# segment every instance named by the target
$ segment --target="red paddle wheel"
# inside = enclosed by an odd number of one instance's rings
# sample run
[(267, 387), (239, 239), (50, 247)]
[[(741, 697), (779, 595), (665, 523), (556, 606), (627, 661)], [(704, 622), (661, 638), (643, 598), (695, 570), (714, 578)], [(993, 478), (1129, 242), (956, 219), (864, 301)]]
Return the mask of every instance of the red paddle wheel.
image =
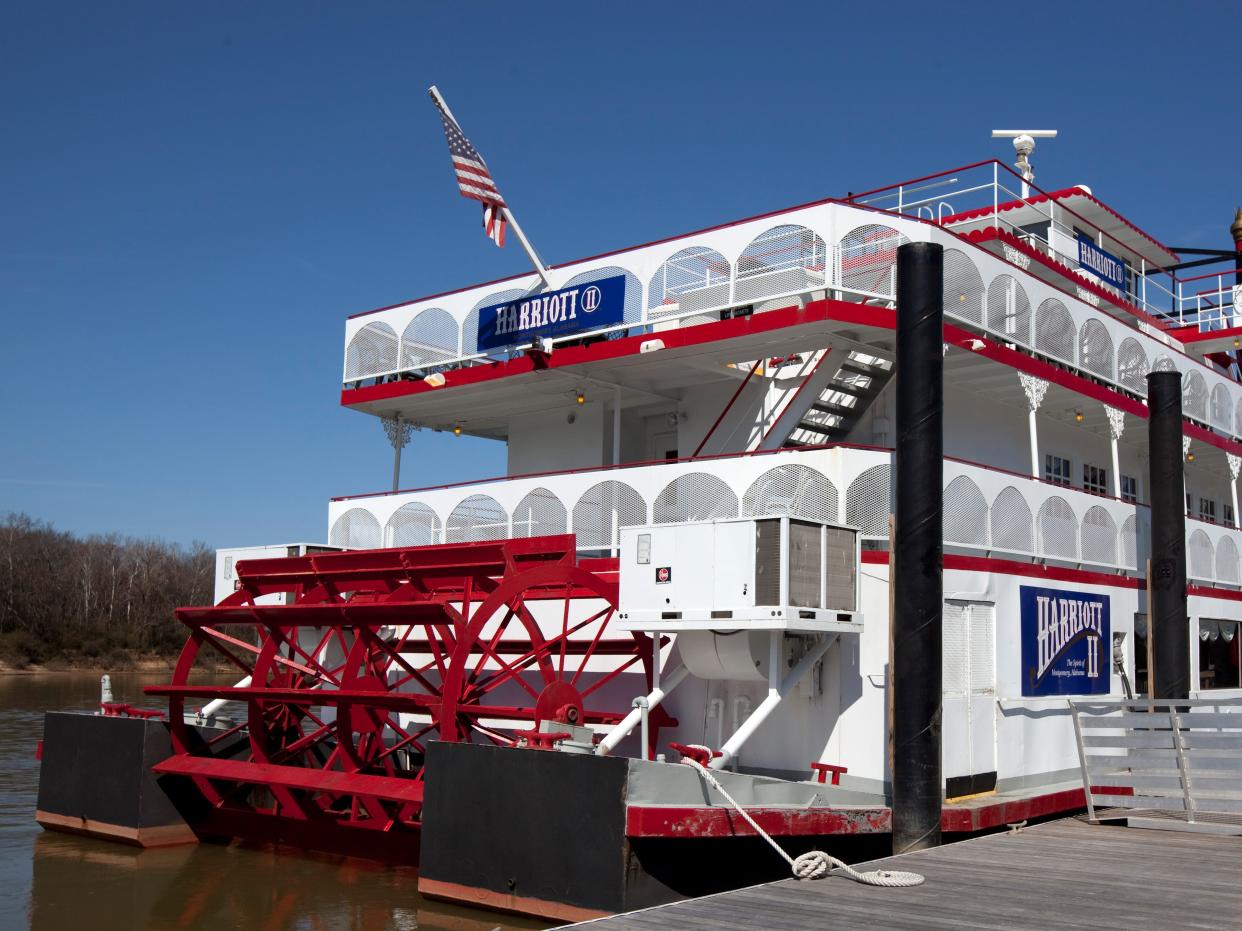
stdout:
[[(215, 607), (178, 609), (177, 616), (192, 631), (169, 684), (146, 689), (169, 698), (173, 755), (155, 770), (189, 780), (208, 805), (200, 833), (260, 841), (281, 840), (320, 849), (415, 861), (423, 791), (425, 747), (429, 741), (472, 741), (513, 747), (545, 721), (604, 728), (623, 719), (634, 695), (651, 689), (652, 644), (648, 636), (612, 629), (617, 600), (616, 560), (576, 560), (572, 535), (518, 540), (325, 554), (239, 562), (237, 590)], [(220, 663), (237, 673), (236, 685), (202, 684), (203, 677), (220, 678)], [(653, 712), (651, 746), (666, 716)]]

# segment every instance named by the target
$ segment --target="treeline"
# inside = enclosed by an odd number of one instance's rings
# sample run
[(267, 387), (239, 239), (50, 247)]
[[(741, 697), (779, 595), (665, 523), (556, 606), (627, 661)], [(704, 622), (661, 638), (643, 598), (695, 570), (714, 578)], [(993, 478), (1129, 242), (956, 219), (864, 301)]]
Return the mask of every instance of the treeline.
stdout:
[(199, 542), (187, 548), (158, 540), (129, 538), (116, 535), (79, 537), (22, 514), (8, 514), (0, 523), (0, 660), (19, 667), (46, 662), (123, 664), (138, 654), (173, 655), (186, 640), (185, 629), (171, 614), (177, 606), (210, 603), (214, 581), (214, 552)]

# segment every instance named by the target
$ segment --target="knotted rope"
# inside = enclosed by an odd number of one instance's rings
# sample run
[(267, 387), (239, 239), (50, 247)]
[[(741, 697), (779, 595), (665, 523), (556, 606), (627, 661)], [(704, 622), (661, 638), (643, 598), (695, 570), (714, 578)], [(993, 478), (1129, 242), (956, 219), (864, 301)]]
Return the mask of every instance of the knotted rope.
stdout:
[[(788, 863), (795, 877), (802, 880), (810, 880), (822, 878), (834, 870), (858, 883), (884, 887), (907, 887), (920, 885), (925, 882), (925, 877), (917, 873), (904, 871), (876, 870), (863, 872), (855, 870), (844, 862), (822, 851), (809, 851), (795, 858), (791, 857), (774, 840), (727, 791), (706, 766), (689, 755), (683, 755), (682, 762), (694, 767), (710, 785), (726, 799), (758, 834)], [(689, 749), (704, 751), (710, 760), (712, 749), (700, 745), (688, 745)]]

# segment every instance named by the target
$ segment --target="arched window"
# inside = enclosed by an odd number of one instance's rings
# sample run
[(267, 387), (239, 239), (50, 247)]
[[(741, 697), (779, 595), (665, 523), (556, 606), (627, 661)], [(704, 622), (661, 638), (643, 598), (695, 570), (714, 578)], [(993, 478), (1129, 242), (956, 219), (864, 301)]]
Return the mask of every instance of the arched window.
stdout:
[(345, 547), (351, 549), (369, 549), (381, 547), (381, 529), (378, 520), (367, 510), (355, 507), (346, 511), (333, 523), (329, 536), (329, 543), (334, 546)]
[(984, 320), (983, 307), (985, 292), (981, 276), (973, 261), (959, 249), (950, 248), (944, 250), (943, 298), (945, 314), (982, 325)]
[(796, 225), (783, 225), (767, 230), (750, 243), (738, 258), (734, 302), (747, 303), (775, 295), (795, 293), (822, 287), (826, 279), (826, 249), (824, 241), (810, 229)]
[(557, 496), (548, 489), (540, 487), (527, 493), (514, 509), (512, 520), (512, 534), (514, 538), (521, 538), (564, 534), (567, 530), (567, 512), (565, 507)]
[(679, 476), (667, 485), (655, 499), (653, 507), (653, 523), (667, 523), (711, 520), (736, 517), (738, 512), (738, 501), (734, 492), (720, 479), (705, 473), (697, 472)]
[(885, 537), (889, 535), (888, 519), (893, 509), (893, 492), (890, 479), (891, 469), (890, 464), (881, 464), (866, 469), (851, 482), (846, 493), (846, 524), (858, 527), (862, 536)]
[(573, 508), (573, 530), (577, 539), (576, 544), (579, 549), (613, 548), (617, 546), (619, 528), (647, 523), (647, 510), (645, 501), (637, 491), (625, 483), (609, 480), (595, 484), (583, 494)]
[(393, 513), (388, 522), (388, 544), (395, 547), (431, 545), (440, 542), (442, 529), (439, 517), (432, 508), (422, 502), (409, 502)]
[(365, 325), (351, 338), (346, 351), (346, 382), (392, 372), (398, 370), (398, 342), (396, 333), (387, 323), (373, 322)]
[(895, 291), (895, 272), (897, 248), (910, 240), (890, 227), (877, 224), (868, 224), (853, 229), (843, 237), (838, 246), (842, 291), (893, 298)]
[(485, 541), (505, 539), (509, 536), (508, 519), (505, 509), (492, 497), (480, 493), (468, 497), (458, 504), (449, 515), (445, 525), (445, 538), (447, 543)]
[(957, 543), (982, 548), (988, 545), (988, 509), (982, 494), (974, 481), (965, 476), (958, 476), (949, 483), (943, 493), (943, 535), (945, 543)]

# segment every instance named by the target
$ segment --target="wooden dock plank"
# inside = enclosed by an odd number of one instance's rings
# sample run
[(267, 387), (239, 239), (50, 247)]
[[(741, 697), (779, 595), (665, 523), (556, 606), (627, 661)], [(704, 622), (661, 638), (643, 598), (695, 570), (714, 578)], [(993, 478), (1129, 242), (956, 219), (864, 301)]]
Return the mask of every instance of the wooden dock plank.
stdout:
[(862, 869), (886, 868), (917, 871), (928, 879), (921, 887), (892, 889), (864, 886), (839, 876), (811, 882), (786, 880), (585, 923), (609, 931), (677, 926), (696, 928), (747, 928), (775, 931), (810, 928), (973, 929), (1097, 929), (1103, 927), (1162, 927), (1217, 929), (1231, 925), (1242, 912), (1242, 837), (1143, 830), (1067, 819), (1030, 827), (1017, 834), (997, 834), (858, 866)]

